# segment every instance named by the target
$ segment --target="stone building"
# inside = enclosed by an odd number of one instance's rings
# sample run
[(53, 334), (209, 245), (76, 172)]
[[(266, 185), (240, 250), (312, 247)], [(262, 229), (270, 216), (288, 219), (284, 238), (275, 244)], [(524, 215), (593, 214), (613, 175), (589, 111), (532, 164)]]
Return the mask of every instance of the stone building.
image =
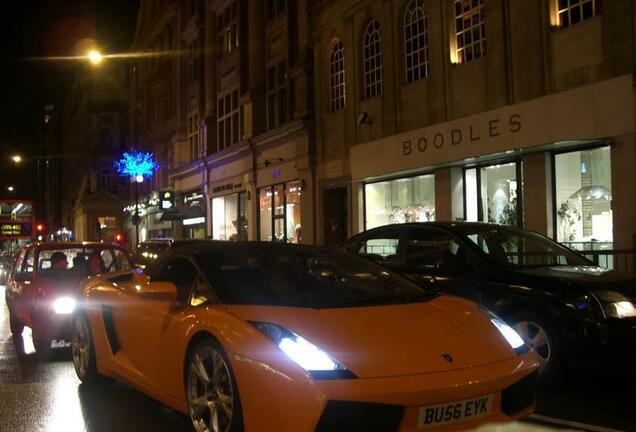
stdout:
[[(347, 224), (348, 234), (387, 223), (433, 220), (467, 220), (514, 224), (535, 230), (580, 248), (632, 248), (636, 224), (634, 199), (636, 151), (634, 137), (635, 3), (628, 0), (538, 0), (518, 2), (499, 2), (488, 0), (424, 0), (352, 1), (313, 1), (308, 10), (315, 63), (317, 194), (319, 243), (330, 243), (340, 238), (334, 228)], [(345, 199), (348, 205), (333, 205)]]
[(141, 3), (135, 51), (163, 53), (137, 61), (138, 145), (155, 151), (164, 167), (149, 191), (151, 198), (167, 191), (177, 197), (173, 208), (154, 216), (164, 229), (146, 232), (151, 235), (276, 240), (333, 245), (353, 233), (382, 224), (430, 220), (476, 220), (519, 225), (582, 248), (631, 248), (636, 227), (636, 212), (631, 191), (636, 187), (634, 128), (634, 73), (636, 56), (635, 4), (629, 0), (540, 0), (508, 2), (489, 0), (240, 0), (172, 1), (146, 0)]
[(83, 241), (97, 241), (114, 242), (123, 229), (124, 219), (122, 214), (129, 187), (114, 173), (113, 160), (128, 144), (128, 69), (117, 64), (105, 64), (98, 69), (84, 68), (77, 74), (63, 107), (61, 131), (61, 149), (54, 162), (60, 164), (62, 172), (61, 193), (62, 225), (49, 225), (52, 234), (64, 232), (64, 239), (73, 238)]

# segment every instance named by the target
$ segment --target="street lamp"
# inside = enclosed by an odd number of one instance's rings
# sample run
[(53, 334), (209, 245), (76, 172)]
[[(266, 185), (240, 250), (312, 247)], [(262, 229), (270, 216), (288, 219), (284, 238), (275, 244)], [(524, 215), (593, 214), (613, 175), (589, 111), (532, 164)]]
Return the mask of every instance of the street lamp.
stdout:
[(12, 161), (17, 164), (21, 163), (23, 160), (22, 156), (18, 154), (14, 154), (16, 155), (12, 155), (11, 158)]
[(12, 192), (16, 191), (15, 190), (14, 186), (8, 186), (7, 189), (7, 191)]
[(93, 65), (97, 66), (103, 62), (104, 56), (98, 51), (94, 49), (90, 51), (89, 51), (87, 55), (87, 58), (89, 62)]

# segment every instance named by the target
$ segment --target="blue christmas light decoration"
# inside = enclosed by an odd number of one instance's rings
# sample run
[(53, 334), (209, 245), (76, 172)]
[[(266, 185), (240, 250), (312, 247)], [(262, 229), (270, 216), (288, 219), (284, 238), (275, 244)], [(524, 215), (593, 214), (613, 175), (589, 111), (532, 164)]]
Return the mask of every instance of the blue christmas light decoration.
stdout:
[(131, 177), (136, 178), (140, 176), (147, 178), (151, 177), (158, 166), (157, 162), (153, 154), (149, 152), (134, 150), (130, 150), (123, 153), (120, 159), (114, 162), (114, 166), (120, 176), (125, 177)]

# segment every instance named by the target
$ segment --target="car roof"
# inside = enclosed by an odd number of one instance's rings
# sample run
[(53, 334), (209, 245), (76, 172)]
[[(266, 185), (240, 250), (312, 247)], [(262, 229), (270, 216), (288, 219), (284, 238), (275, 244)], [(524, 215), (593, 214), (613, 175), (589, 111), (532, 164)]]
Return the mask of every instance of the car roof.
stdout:
[(114, 248), (124, 250), (122, 246), (115, 244), (110, 243), (92, 242), (49, 242), (45, 243), (35, 243), (26, 247), (29, 249), (47, 250), (54, 249), (67, 249), (94, 248), (101, 249)]

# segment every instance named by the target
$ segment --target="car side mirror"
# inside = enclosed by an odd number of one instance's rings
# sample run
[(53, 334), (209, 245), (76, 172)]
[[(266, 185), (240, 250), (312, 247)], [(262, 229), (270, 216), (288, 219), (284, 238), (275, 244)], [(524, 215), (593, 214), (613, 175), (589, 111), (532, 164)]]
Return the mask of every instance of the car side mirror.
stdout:
[(151, 282), (144, 285), (135, 285), (135, 289), (137, 290), (140, 297), (147, 299), (168, 301), (175, 304), (177, 297), (177, 288), (174, 283), (166, 281), (157, 281), (155, 282)]

